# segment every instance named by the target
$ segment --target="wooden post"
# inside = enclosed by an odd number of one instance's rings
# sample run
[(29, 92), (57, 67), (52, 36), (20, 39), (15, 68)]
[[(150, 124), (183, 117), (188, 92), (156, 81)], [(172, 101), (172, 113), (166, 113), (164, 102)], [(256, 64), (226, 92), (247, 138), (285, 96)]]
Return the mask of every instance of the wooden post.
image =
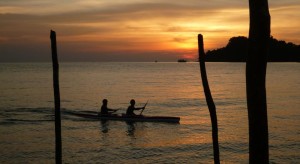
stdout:
[(218, 127), (217, 120), (216, 109), (210, 90), (207, 78), (205, 62), (205, 56), (203, 42), (203, 37), (200, 33), (198, 36), (198, 43), (199, 59), (200, 69), (202, 81), (203, 86), (207, 104), (208, 106), (211, 119), (212, 129), (213, 150), (214, 152), (214, 162), (215, 164), (219, 164), (220, 163), (219, 152), (218, 133)]
[(51, 43), (52, 55), (53, 73), (53, 82), (55, 106), (55, 132), (56, 150), (56, 164), (61, 164), (62, 162), (62, 152), (61, 133), (61, 125), (60, 106), (60, 101), (59, 82), (59, 68), (57, 55), (56, 38), (56, 32), (51, 30), (50, 35)]
[(267, 106), (266, 93), (266, 87), (265, 83), (267, 64), (267, 56), (269, 52), (270, 32), (270, 17), (268, 5), (268, 0), (249, 0), (250, 18), (249, 40), (248, 53), (246, 64), (246, 80), (247, 102), (248, 111), (249, 131), (249, 163), (269, 163), (269, 155), (268, 132)]

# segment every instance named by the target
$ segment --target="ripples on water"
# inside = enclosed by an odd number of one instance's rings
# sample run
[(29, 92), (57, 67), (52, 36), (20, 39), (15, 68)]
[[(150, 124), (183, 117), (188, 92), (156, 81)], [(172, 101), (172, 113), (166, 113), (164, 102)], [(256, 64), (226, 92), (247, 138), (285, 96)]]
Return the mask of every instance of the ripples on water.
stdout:
[[(201, 85), (198, 63), (62, 63), (60, 71), (60, 82), (62, 113), (63, 162), (68, 163), (198, 163), (212, 163), (212, 152), (210, 120)], [(52, 76), (52, 69), (50, 63), (24, 64), (1, 64), (0, 69), (0, 90), (0, 124), (1, 138), (0, 163), (54, 163), (54, 130)], [(222, 162), (237, 163), (248, 163), (248, 139), (247, 114), (245, 96), (245, 85), (244, 64), (236, 63), (208, 63), (207, 68), (210, 85), (217, 108), (221, 158)], [(300, 161), (299, 122), (300, 115), (299, 108), (299, 71), (299, 64), (293, 63), (273, 63), (268, 65), (267, 85), (268, 89), (268, 103), (270, 138), (270, 161), (277, 163), (296, 163)], [(133, 98), (137, 100), (137, 106), (141, 106), (149, 99), (149, 103), (144, 113), (146, 115), (156, 115), (181, 116), (181, 124), (153, 123), (139, 123), (128, 124), (118, 121), (111, 121), (103, 122), (76, 117), (71, 112), (98, 112), (102, 98), (108, 98), (110, 108), (120, 108), (119, 113), (123, 113), (129, 104), (129, 100)]]

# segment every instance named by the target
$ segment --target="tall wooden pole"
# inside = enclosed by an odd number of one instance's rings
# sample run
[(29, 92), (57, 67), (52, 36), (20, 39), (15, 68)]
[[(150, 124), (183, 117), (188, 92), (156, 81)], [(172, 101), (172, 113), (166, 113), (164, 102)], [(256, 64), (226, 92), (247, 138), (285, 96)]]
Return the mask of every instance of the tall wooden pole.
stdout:
[(56, 32), (51, 30), (50, 35), (51, 43), (52, 55), (53, 73), (53, 85), (54, 91), (55, 109), (55, 132), (56, 150), (56, 162), (57, 164), (61, 164), (62, 162), (62, 151), (61, 132), (61, 125), (60, 106), (60, 101), (59, 82), (59, 67), (57, 55), (56, 38)]
[(220, 163), (219, 152), (218, 133), (218, 127), (217, 120), (216, 109), (210, 90), (207, 78), (205, 62), (205, 56), (203, 42), (203, 37), (200, 33), (198, 36), (198, 45), (199, 57), (200, 69), (202, 81), (203, 86), (207, 104), (208, 106), (211, 119), (212, 129), (213, 150), (214, 152), (214, 162), (215, 164), (219, 164)]
[(270, 30), (270, 17), (268, 5), (268, 0), (249, 0), (250, 18), (249, 40), (248, 53), (246, 65), (246, 80), (247, 102), (248, 111), (249, 131), (249, 163), (269, 163), (269, 155), (268, 132), (267, 106), (266, 89), (266, 84), (265, 84), (267, 64), (267, 56), (269, 52)]

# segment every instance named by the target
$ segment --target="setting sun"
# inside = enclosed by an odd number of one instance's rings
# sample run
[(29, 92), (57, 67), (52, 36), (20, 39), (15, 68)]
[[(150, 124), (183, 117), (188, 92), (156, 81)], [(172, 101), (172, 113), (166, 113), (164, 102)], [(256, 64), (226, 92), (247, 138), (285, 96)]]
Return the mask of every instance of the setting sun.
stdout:
[[(206, 51), (218, 48), (225, 46), (230, 38), (236, 36), (248, 36), (249, 16), (248, 3), (244, 2), (225, 2), (224, 4), (213, 2), (196, 2), (192, 0), (184, 2), (152, 1), (143, 1), (137, 0), (107, 2), (108, 1), (81, 1), (73, 0), (73, 3), (60, 3), (53, 1), (38, 2), (29, 0), (25, 2), (14, 3), (10, 1), (4, 1), (0, 2), (1, 31), (0, 46), (2, 53), (11, 55), (8, 56), (2, 55), (0, 61), (48, 61), (48, 42), (49, 29), (56, 30), (62, 61), (79, 61), (83, 60), (92, 61), (133, 61), (151, 61), (155, 60), (164, 61), (176, 61), (179, 58), (197, 59), (197, 36), (200, 32), (204, 37), (204, 47)], [(272, 36), (281, 39), (298, 44), (300, 43), (299, 34), (300, 25), (299, 20), (300, 12), (298, 3), (288, 1), (284, 3), (275, 2), (277, 3), (270, 2), (270, 10), (272, 18)], [(109, 57), (114, 55), (114, 59)]]
[(170, 0), (0, 0), (0, 133), (0, 164), (13, 163), (122, 163), (162, 164), (169, 163), (300, 163), (299, 151), (300, 89), (300, 0), (186, 0), (182, 1)]

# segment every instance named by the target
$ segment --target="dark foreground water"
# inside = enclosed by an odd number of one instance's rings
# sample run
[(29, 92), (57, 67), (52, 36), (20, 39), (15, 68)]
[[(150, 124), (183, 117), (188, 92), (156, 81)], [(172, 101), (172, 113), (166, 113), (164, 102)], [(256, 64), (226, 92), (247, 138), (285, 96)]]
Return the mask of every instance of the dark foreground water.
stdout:
[[(60, 82), (62, 114), (62, 131), (63, 163), (69, 163), (213, 163), (210, 120), (201, 84), (198, 63), (61, 63), (60, 68)], [(1, 63), (0, 70), (0, 163), (55, 163), (54, 121), (52, 78), (52, 68), (50, 63), (29, 63), (7, 64)], [(300, 65), (296, 63), (268, 63), (267, 83), (269, 125), (270, 159), (271, 163), (300, 163), (300, 75)], [(208, 76), (212, 93), (217, 107), (219, 129), (220, 155), (222, 163), (248, 163), (248, 133), (245, 85), (245, 64), (239, 63), (207, 63)], [(123, 113), (129, 104), (129, 100), (133, 98), (137, 100), (137, 106), (142, 106), (148, 99), (149, 102), (144, 112), (145, 115), (181, 116), (180, 124), (156, 123), (135, 123), (130, 125), (123, 122), (113, 121), (103, 122), (77, 117), (69, 113), (73, 111), (81, 112), (86, 111), (94, 112), (98, 111), (103, 98), (108, 98), (110, 108), (119, 108), (118, 113)]]

